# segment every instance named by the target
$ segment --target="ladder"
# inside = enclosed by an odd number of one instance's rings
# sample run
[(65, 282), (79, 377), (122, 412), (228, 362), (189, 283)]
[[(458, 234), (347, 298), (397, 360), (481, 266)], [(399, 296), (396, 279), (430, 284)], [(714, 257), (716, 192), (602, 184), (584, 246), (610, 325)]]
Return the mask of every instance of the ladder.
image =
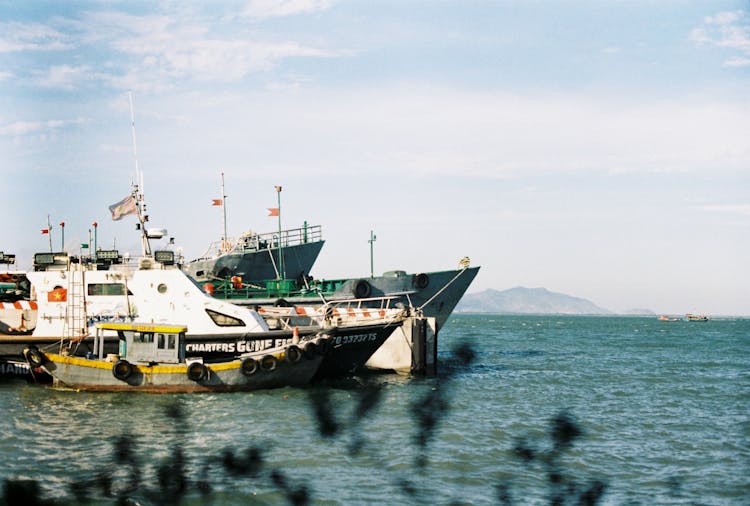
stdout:
[(88, 335), (88, 328), (85, 307), (84, 281), (85, 269), (70, 269), (69, 274), (67, 292), (67, 298), (66, 311), (63, 329), (63, 341), (69, 341), (73, 339)]

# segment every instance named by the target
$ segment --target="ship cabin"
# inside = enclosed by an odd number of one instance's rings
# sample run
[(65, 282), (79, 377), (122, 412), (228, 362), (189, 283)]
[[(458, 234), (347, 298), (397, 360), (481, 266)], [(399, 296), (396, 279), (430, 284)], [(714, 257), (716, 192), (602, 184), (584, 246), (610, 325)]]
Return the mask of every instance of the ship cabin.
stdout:
[(185, 362), (185, 335), (187, 331), (187, 326), (132, 323), (124, 323), (105, 322), (96, 324), (97, 330), (97, 342), (95, 343), (94, 354), (98, 354), (100, 359), (103, 352), (104, 331), (116, 331), (120, 342), (120, 357), (133, 363), (152, 364), (156, 363), (173, 364)]

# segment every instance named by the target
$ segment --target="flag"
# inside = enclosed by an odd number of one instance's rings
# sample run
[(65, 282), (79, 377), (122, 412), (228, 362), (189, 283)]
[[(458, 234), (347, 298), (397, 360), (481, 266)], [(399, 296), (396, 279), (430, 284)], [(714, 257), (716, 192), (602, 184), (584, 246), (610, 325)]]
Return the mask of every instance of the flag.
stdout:
[(47, 294), (48, 302), (66, 302), (67, 298), (67, 289), (59, 287), (54, 289)]
[(44, 234), (49, 234), (49, 229), (41, 229), (41, 233)]
[(267, 215), (271, 217), (275, 216), (279, 216), (279, 208), (267, 208), (269, 212), (269, 215)]
[(222, 200), (220, 199), (213, 199), (212, 202), (212, 206), (222, 206)]
[(89, 247), (90, 246), (86, 243), (81, 243), (81, 248), (84, 249), (88, 249)]
[(108, 207), (112, 215), (113, 221), (118, 221), (124, 216), (131, 214), (137, 214), (137, 209), (136, 202), (133, 196), (129, 194), (129, 196), (114, 204)]

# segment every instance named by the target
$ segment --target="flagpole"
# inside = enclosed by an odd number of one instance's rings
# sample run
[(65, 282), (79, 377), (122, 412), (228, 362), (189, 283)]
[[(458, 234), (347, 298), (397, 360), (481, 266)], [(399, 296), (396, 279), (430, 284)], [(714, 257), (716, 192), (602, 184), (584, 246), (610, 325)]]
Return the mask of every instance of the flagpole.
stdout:
[(64, 236), (65, 224), (64, 222), (60, 222), (61, 230), (61, 251), (65, 251), (64, 240)]
[(227, 225), (226, 204), (226, 200), (227, 196), (225, 193), (224, 174), (222, 170), (221, 175), (221, 192), (222, 196), (223, 218), (223, 232), (222, 251), (228, 251), (227, 236)]
[(374, 262), (373, 245), (374, 241), (375, 243), (376, 237), (371, 229), (370, 238), (368, 241), (370, 244), (370, 260), (371, 274), (371, 278), (374, 278)]
[(282, 240), (281, 212), (280, 195), (282, 190), (282, 186), (274, 186), (277, 193), (278, 217), (279, 241), (278, 245), (279, 253), (280, 275), (282, 279), (286, 278), (285, 273)]
[[(90, 257), (91, 255), (95, 262), (97, 258), (97, 235), (98, 223), (93, 221), (94, 233), (94, 234), (93, 255), (92, 253), (92, 249), (89, 250), (90, 255)], [(91, 244), (88, 245), (91, 247)]]
[(52, 243), (52, 229), (50, 220), (50, 216), (48, 213), (48, 236), (50, 252), (51, 253), (53, 252)]

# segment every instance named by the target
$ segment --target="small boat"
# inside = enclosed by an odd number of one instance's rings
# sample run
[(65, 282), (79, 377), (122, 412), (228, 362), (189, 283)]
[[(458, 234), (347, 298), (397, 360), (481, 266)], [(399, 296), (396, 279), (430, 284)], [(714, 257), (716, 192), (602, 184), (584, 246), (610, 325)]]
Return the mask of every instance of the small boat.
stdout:
[[(206, 392), (255, 390), (305, 385), (312, 379), (323, 359), (324, 353), (305, 353), (298, 343), (241, 355), (236, 358), (209, 362), (199, 358), (190, 359), (186, 355), (186, 327), (178, 325), (127, 323), (98, 323), (94, 352), (82, 358), (62, 353), (44, 353), (33, 347), (28, 348), (24, 354), (31, 367), (40, 367), (53, 377), (53, 386), (95, 391), (136, 391), (156, 393), (173, 392)], [(117, 331), (121, 354), (104, 354), (104, 330)], [(327, 343), (318, 340), (316, 349), (325, 350)]]
[(685, 320), (687, 321), (694, 322), (704, 322), (710, 320), (707, 316), (700, 314), (687, 313), (685, 316)]
[(675, 322), (680, 320), (679, 318), (671, 317), (664, 315), (662, 315), (658, 317), (659, 322), (660, 321), (669, 322)]

